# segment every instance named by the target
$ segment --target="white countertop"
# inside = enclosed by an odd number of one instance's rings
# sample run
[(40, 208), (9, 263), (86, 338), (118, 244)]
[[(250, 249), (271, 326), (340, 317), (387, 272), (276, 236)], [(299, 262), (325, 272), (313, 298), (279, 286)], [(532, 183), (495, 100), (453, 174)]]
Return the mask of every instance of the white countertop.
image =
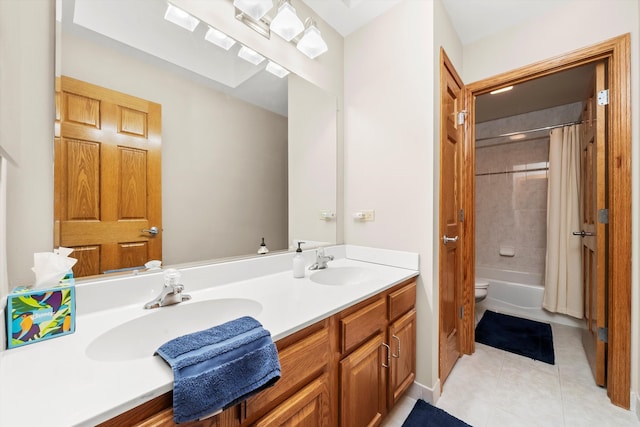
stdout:
[[(148, 289), (149, 278), (130, 278), (118, 279), (119, 285), (106, 281), (92, 284), (86, 290), (77, 285), (77, 307), (76, 332), (69, 335), (0, 352), (0, 427), (40, 425), (55, 426), (95, 425), (143, 403), (172, 389), (173, 375), (169, 366), (160, 357), (151, 355), (123, 361), (96, 360), (85, 352), (93, 340), (114, 327), (136, 318), (152, 315), (158, 310), (166, 310), (172, 307), (144, 310), (140, 301), (147, 301), (158, 294), (163, 282)], [(375, 278), (362, 283), (338, 286), (316, 284), (308, 278), (315, 272), (307, 270), (304, 279), (293, 279), (291, 269), (282, 271), (282, 265), (291, 264), (291, 254), (274, 255), (259, 261), (280, 271), (248, 278), (247, 269), (262, 270), (251, 260), (239, 261), (233, 266), (219, 264), (208, 273), (212, 276), (224, 269), (246, 270), (237, 274), (238, 280), (233, 280), (234, 274), (227, 272), (227, 282), (208, 285), (215, 282), (212, 277), (205, 280), (207, 270), (200, 269), (197, 286), (195, 276), (186, 269), (182, 270), (185, 292), (192, 296), (192, 300), (181, 303), (180, 307), (211, 299), (246, 298), (261, 304), (261, 311), (252, 315), (270, 331), (275, 341), (329, 316), (418, 274), (417, 254), (356, 247), (340, 246), (326, 251), (336, 254), (336, 260), (329, 262), (329, 268), (359, 266), (368, 269)], [(121, 286), (131, 286), (131, 300), (126, 304), (115, 304), (128, 297), (121, 292)], [(109, 289), (118, 294), (113, 301), (105, 301), (104, 292), (109, 295)], [(350, 247), (355, 257), (372, 261), (368, 262), (343, 257), (349, 254)], [(312, 260), (313, 251), (305, 251), (305, 259)], [(123, 345), (129, 340), (136, 337), (123, 337)], [(381, 264), (387, 258), (390, 265)], [(154, 283), (162, 276), (153, 277)], [(135, 280), (146, 283), (139, 286)]]

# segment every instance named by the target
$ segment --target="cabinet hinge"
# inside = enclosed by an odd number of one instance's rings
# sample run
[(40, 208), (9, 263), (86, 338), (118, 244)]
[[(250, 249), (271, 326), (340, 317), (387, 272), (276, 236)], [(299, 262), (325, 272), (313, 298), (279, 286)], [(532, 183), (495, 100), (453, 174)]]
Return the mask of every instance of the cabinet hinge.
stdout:
[(464, 308), (463, 306), (459, 306), (459, 318), (462, 319), (463, 319), (464, 315)]
[(609, 222), (609, 213), (608, 209), (599, 209), (598, 212), (598, 222), (602, 224), (608, 224)]
[(602, 328), (598, 328), (598, 340), (604, 342), (604, 343), (608, 343), (608, 328), (604, 327), (600, 327)]
[(457, 123), (458, 125), (462, 125), (465, 123), (467, 112), (466, 110), (463, 110), (457, 113)]
[(464, 222), (464, 209), (460, 209), (458, 213), (458, 219), (460, 222)]
[(610, 90), (606, 89), (598, 92), (597, 97), (597, 104), (600, 105), (608, 105), (609, 103), (609, 91)]

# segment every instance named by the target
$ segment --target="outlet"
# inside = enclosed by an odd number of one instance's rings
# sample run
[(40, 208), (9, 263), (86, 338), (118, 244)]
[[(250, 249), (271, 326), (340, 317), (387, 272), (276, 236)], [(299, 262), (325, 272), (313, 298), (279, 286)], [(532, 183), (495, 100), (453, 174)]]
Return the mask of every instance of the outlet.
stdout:
[(361, 211), (363, 215), (362, 221), (375, 221), (375, 211), (373, 210), (364, 210), (362, 211)]

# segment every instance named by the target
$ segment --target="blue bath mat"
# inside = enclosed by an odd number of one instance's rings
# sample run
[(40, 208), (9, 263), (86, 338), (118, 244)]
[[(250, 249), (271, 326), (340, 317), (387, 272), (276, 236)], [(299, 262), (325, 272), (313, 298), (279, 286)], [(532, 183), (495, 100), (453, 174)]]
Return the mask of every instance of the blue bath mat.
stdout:
[(550, 364), (554, 364), (554, 355), (552, 331), (549, 324), (516, 317), (487, 310), (475, 329), (475, 341), (484, 344)]
[(409, 415), (402, 425), (402, 427), (471, 427), (471, 426), (446, 412), (445, 411), (430, 404), (421, 399), (417, 400), (417, 401)]

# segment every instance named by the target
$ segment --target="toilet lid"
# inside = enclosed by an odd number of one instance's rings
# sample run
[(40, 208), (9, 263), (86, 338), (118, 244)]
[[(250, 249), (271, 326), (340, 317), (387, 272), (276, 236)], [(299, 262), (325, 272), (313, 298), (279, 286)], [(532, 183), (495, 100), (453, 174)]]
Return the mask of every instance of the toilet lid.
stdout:
[(488, 288), (489, 284), (489, 283), (487, 280), (483, 279), (476, 279), (475, 282), (475, 288), (478, 288), (483, 289)]

